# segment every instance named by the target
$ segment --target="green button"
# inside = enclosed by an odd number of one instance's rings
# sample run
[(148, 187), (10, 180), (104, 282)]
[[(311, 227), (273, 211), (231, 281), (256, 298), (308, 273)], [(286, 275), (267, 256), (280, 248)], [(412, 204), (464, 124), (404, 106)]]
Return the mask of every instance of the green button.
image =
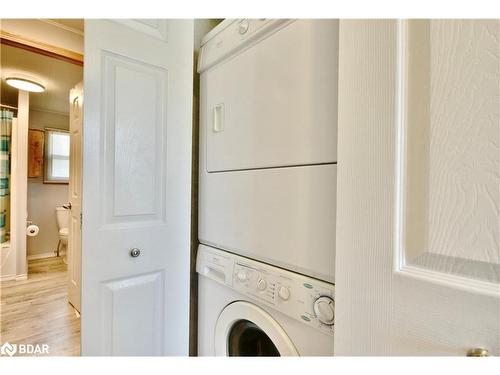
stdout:
[(306, 321), (309, 322), (310, 322), (310, 318), (304, 315), (301, 315), (301, 318)]
[(305, 285), (303, 286), (309, 289), (312, 289), (314, 287), (310, 284), (306, 283), (302, 284)]

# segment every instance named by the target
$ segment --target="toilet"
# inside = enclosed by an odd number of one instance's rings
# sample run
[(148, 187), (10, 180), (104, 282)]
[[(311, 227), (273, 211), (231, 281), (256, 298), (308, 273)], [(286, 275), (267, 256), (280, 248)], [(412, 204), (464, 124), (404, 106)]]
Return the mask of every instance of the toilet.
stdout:
[(57, 255), (59, 257), (61, 248), (67, 248), (68, 238), (69, 213), (69, 209), (62, 206), (58, 206), (60, 207), (56, 207), (56, 217), (58, 228), (59, 237), (59, 241), (57, 247)]

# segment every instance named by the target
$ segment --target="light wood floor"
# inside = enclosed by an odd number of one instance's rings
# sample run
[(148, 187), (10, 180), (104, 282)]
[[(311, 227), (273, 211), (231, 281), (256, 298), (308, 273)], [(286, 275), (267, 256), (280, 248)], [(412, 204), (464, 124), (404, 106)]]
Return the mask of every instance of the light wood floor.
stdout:
[(28, 279), (23, 281), (9, 281), (0, 283), (0, 345), (6, 342), (18, 344), (49, 344), (49, 356), (71, 356), (80, 355), (80, 320), (75, 309), (67, 301), (67, 267), (60, 258), (53, 258), (28, 261)]

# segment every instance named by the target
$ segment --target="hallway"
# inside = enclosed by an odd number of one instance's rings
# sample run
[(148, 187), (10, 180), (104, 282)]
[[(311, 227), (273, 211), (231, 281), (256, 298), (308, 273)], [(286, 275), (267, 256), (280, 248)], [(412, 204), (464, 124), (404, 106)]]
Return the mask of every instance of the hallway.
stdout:
[(1, 283), (0, 296), (1, 301), (0, 310), (0, 344), (7, 342), (15, 344), (49, 344), (49, 356), (78, 356), (80, 352), (80, 320), (75, 309), (67, 301), (67, 265), (59, 258), (45, 258), (47, 259), (31, 260), (28, 264), (29, 280), (19, 281), (10, 281)]

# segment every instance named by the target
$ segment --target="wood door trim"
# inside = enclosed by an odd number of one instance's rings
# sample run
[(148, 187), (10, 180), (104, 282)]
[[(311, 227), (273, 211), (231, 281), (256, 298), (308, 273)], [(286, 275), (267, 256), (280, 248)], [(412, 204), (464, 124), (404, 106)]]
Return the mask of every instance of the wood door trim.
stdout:
[(21, 36), (12, 34), (0, 29), (0, 43), (43, 55), (71, 63), (76, 65), (83, 66), (83, 55), (66, 49), (40, 42), (28, 39)]

